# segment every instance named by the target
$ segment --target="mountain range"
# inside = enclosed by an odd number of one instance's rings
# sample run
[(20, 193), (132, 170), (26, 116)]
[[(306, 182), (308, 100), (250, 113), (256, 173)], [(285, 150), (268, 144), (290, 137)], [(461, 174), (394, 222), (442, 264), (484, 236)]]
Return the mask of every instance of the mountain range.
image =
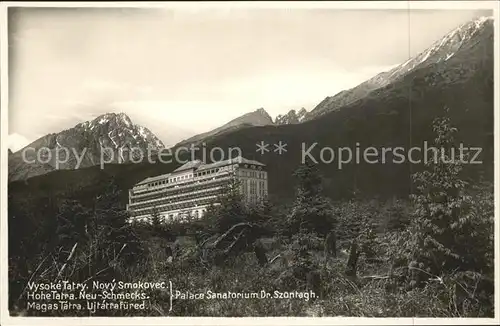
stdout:
[(304, 107), (298, 112), (293, 109), (286, 114), (277, 116), (274, 121), (267, 111), (263, 107), (243, 115), (230, 121), (222, 126), (207, 132), (196, 135), (180, 142), (173, 147), (183, 146), (187, 146), (191, 144), (196, 144), (209, 141), (224, 134), (234, 131), (241, 128), (261, 126), (280, 125), (300, 123), (304, 121), (308, 111)]
[[(99, 116), (93, 120), (78, 124), (72, 128), (57, 133), (49, 134), (40, 138), (18, 151), (9, 155), (9, 180), (23, 180), (38, 175), (48, 173), (57, 169), (68, 169), (83, 168), (98, 165), (103, 161), (111, 163), (125, 163), (137, 157), (131, 157), (130, 153), (138, 155), (137, 151), (129, 151), (133, 148), (139, 148), (145, 151), (149, 149), (153, 153), (166, 146), (147, 128), (134, 124), (126, 114), (107, 113)], [(23, 154), (25, 148), (30, 148), (34, 149), (26, 150), (24, 159)], [(67, 149), (67, 152), (62, 149)]]
[(327, 97), (312, 110), (306, 117), (307, 120), (313, 119), (332, 110), (335, 110), (358, 100), (368, 95), (374, 90), (379, 89), (392, 83), (413, 71), (441, 63), (443, 67), (447, 61), (458, 54), (462, 53), (467, 50), (467, 47), (476, 46), (474, 42), (478, 42), (477, 35), (485, 28), (493, 30), (493, 17), (480, 17), (478, 19), (464, 23), (437, 41), (424, 51), (414, 57), (410, 58), (405, 62), (386, 72), (382, 72), (370, 79), (351, 89), (343, 91), (331, 97)]
[(239, 128), (258, 126), (272, 125), (273, 123), (272, 117), (262, 108), (261, 108), (251, 112), (243, 115), (230, 121), (222, 126), (210, 131), (196, 135), (186, 140), (180, 142), (174, 147), (181, 146), (187, 146), (191, 144), (196, 144), (202, 141), (207, 141), (224, 133), (230, 132)]
[[(137, 148), (146, 152), (147, 148), (152, 148), (151, 153), (157, 152), (166, 146), (148, 129), (133, 123), (125, 113), (106, 113), (90, 121), (83, 122), (71, 128), (58, 133), (49, 134), (40, 138), (14, 153), (9, 148), (9, 181), (23, 180), (59, 169), (68, 169), (83, 168), (101, 164), (101, 160), (106, 163), (127, 163), (131, 158), (120, 154), (119, 149), (123, 149), (123, 153), (135, 153), (130, 151), (131, 148)], [(287, 114), (277, 116), (275, 122), (265, 109), (261, 108), (232, 120), (216, 129), (193, 136), (178, 143), (173, 147), (196, 145), (202, 142), (206, 142), (241, 128), (271, 125), (279, 125), (301, 123), (304, 119), (307, 112), (303, 107), (298, 113), (294, 110), (290, 110)], [(68, 159), (62, 148), (70, 149)], [(103, 153), (102, 148), (112, 149), (111, 153)], [(43, 148), (49, 149), (41, 151), (41, 157), (37, 158), (36, 154)], [(22, 156), (23, 151), (28, 148), (25, 160)], [(56, 155), (59, 155), (61, 163), (56, 162)], [(140, 158), (135, 156), (134, 160)], [(59, 154), (56, 154), (59, 148)]]
[[(459, 131), (456, 137), (467, 144), (482, 148), (483, 165), (466, 167), (470, 178), (491, 178), (493, 171), (493, 18), (479, 18), (458, 27), (437, 41), (424, 51), (391, 70), (380, 74), (351, 89), (326, 98), (310, 112), (293, 110), (273, 120), (265, 110), (260, 109), (235, 119), (216, 129), (187, 139), (178, 144), (174, 148), (192, 143), (206, 142), (208, 151), (215, 146), (223, 148), (238, 145), (246, 158), (259, 160), (266, 164), (270, 178), (269, 191), (271, 198), (285, 201), (293, 197), (293, 171), (301, 162), (301, 149), (304, 144), (320, 144), (310, 154), (318, 156), (320, 148), (327, 146), (334, 148), (359, 145), (378, 147), (404, 147), (421, 146), (423, 141), (433, 141), (432, 121), (435, 117), (447, 115)], [(27, 180), (9, 183), (9, 192), (20, 195), (37, 193), (41, 196), (40, 189), (50, 190), (50, 193), (80, 198), (103, 191), (102, 185), (112, 180), (125, 190), (146, 177), (169, 172), (179, 164), (173, 163), (109, 164), (103, 169), (92, 165), (100, 153), (96, 147), (92, 147), (84, 169), (71, 170), (72, 163), (65, 169), (55, 171), (51, 164), (39, 167), (34, 177), (20, 165), (10, 164), (19, 154), (13, 153), (9, 159), (9, 181)], [(422, 166), (406, 163), (369, 164), (361, 162), (340, 167), (333, 164), (319, 164), (327, 194), (333, 198), (347, 197), (360, 193), (367, 196), (383, 196), (404, 195), (412, 192), (411, 174)], [(161, 142), (145, 128), (136, 126), (122, 116), (122, 120), (114, 117), (109, 124), (101, 117), (58, 134), (49, 135), (35, 142), (35, 146), (48, 146), (55, 151), (58, 141), (64, 146), (96, 146), (102, 142), (112, 145), (130, 144), (162, 148)], [(263, 140), (273, 145), (281, 141), (287, 143), (287, 152), (280, 155), (274, 153), (258, 154), (254, 145)]]

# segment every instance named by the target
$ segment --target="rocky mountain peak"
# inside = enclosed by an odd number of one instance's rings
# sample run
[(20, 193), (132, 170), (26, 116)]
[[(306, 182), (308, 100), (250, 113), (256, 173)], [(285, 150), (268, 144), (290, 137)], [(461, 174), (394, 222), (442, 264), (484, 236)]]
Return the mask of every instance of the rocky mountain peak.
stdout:
[(291, 124), (295, 124), (300, 123), (304, 121), (308, 112), (305, 108), (301, 108), (298, 112), (294, 109), (290, 110), (287, 114), (283, 115), (278, 115), (275, 120), (274, 124), (278, 125)]
[(260, 108), (253, 112), (260, 114), (258, 115), (261, 115), (266, 119), (270, 121), (272, 124), (272, 118), (267, 111), (263, 108)]
[(260, 126), (273, 125), (273, 121), (272, 118), (264, 108), (260, 108), (250, 112), (238, 117), (215, 129), (194, 136), (178, 143), (176, 146), (182, 146), (199, 142), (221, 134), (241, 128), (251, 126)]
[(479, 18), (469, 21), (459, 26), (448, 33), (440, 39), (434, 42), (431, 46), (414, 57), (407, 60), (407, 61), (387, 72), (379, 74), (374, 78), (379, 80), (379, 85), (384, 86), (393, 81), (397, 78), (411, 71), (428, 65), (447, 61), (454, 56), (475, 36), (488, 24), (493, 22), (492, 17), (479, 17)]
[(107, 113), (100, 115), (92, 120), (81, 123), (76, 126), (77, 127), (88, 128), (92, 130), (97, 126), (108, 125), (112, 127), (120, 127), (133, 128), (134, 125), (129, 117), (124, 113)]
[[(58, 149), (64, 148), (68, 150), (70, 156), (62, 165), (53, 161), (45, 163), (26, 164), (21, 158), (21, 153), (17, 152), (9, 156), (9, 176), (10, 180), (24, 179), (49, 172), (55, 169), (71, 169), (99, 165), (104, 156), (106, 163), (125, 163), (128, 159), (121, 160), (120, 151), (127, 149), (142, 149), (144, 153), (157, 151), (165, 147), (161, 140), (156, 137), (148, 128), (134, 124), (125, 113), (105, 113), (91, 120), (80, 123), (73, 127), (54, 134), (49, 134), (36, 140), (28, 146), (36, 150), (43, 147), (50, 149), (51, 153), (50, 157), (55, 158), (55, 154)], [(110, 149), (114, 152), (111, 156), (107, 154)], [(83, 155), (81, 159), (77, 159), (76, 154)]]

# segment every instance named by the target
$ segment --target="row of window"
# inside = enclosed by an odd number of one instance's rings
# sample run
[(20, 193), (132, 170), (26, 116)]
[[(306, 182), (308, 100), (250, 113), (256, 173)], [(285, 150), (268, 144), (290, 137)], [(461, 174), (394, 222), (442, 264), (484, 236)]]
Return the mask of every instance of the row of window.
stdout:
[[(250, 167), (251, 169), (255, 169), (258, 168), (258, 170), (262, 170), (262, 166), (260, 166), (250, 165)], [(249, 166), (247, 163), (246, 165), (245, 163), (244, 168), (248, 168)]]
[[(162, 212), (174, 210), (181, 208), (193, 208), (197, 206), (203, 206), (209, 204), (217, 197), (213, 196), (210, 198), (208, 198), (197, 201), (195, 203), (191, 202), (186, 202), (179, 204), (180, 203), (168, 204), (162, 204), (156, 205), (156, 209)], [(132, 215), (138, 215), (153, 214), (155, 211), (155, 207), (151, 206), (141, 209), (136, 209), (131, 211)]]
[(164, 218), (170, 220), (171, 222), (174, 218), (178, 217), (187, 218), (193, 217), (194, 218), (198, 218), (202, 216), (206, 211), (205, 207), (204, 209), (189, 211), (180, 212), (176, 213), (165, 214), (164, 217)]
[[(227, 183), (227, 178), (218, 178), (220, 179), (200, 184), (195, 184), (177, 189), (173, 188), (161, 191), (157, 191), (157, 193), (140, 195), (130, 198), (130, 207), (133, 208), (138, 209), (149, 206), (153, 203), (159, 203), (161, 198), (170, 202), (201, 198), (206, 196), (213, 191), (219, 192), (221, 185)], [(265, 181), (251, 180), (247, 180), (242, 182), (241, 190), (243, 195), (246, 197), (249, 192), (252, 195), (259, 194), (260, 196), (264, 196), (266, 192), (265, 185)]]
[(211, 189), (207, 189), (202, 192), (193, 194), (194, 193), (186, 193), (185, 196), (174, 196), (168, 197), (161, 199), (154, 200), (154, 202), (149, 202), (134, 204), (130, 209), (139, 210), (149, 207), (153, 205), (157, 205), (172, 204), (181, 203), (187, 201), (195, 200), (209, 196), (219, 195), (220, 191), (220, 188), (213, 188)]
[(257, 193), (257, 185), (255, 180), (250, 180), (249, 185), (250, 190), (249, 188), (250, 195), (253, 195)]
[(154, 186), (168, 183), (169, 181), (170, 183), (184, 180), (188, 179), (193, 178), (193, 174), (184, 174), (186, 175), (177, 176), (179, 177), (174, 177), (169, 179), (168, 182), (164, 182), (159, 184), (154, 184), (151, 186)]
[(221, 184), (227, 183), (227, 178), (217, 178), (214, 180), (210, 180), (209, 182), (197, 184), (196, 183), (188, 185), (184, 187), (176, 188), (171, 188), (162, 190), (155, 193), (151, 193), (151, 192), (135, 196), (131, 199), (131, 203), (136, 203), (155, 199), (167, 196), (172, 196), (180, 194), (187, 194), (195, 192), (206, 189), (212, 188)]
[(265, 172), (251, 171), (241, 171), (241, 176), (245, 177), (249, 177), (265, 179), (266, 178), (266, 174)]
[(210, 169), (212, 170), (203, 171), (198, 173), (190, 174), (186, 174), (176, 177), (172, 177), (168, 179), (161, 180), (154, 182), (149, 183), (148, 182), (147, 187), (154, 187), (171, 183), (174, 183), (179, 181), (191, 179), (195, 177), (198, 177), (219, 172), (220, 169)]
[(266, 189), (264, 188), (265, 186), (263, 185), (265, 185), (264, 181), (260, 181), (259, 194), (262, 198), (263, 197), (266, 195)]
[[(265, 181), (252, 180), (248, 180), (245, 182), (244, 180), (242, 183), (242, 194), (246, 196), (248, 194), (252, 195), (256, 195), (257, 193), (261, 196), (264, 196), (266, 192), (265, 185)], [(256, 186), (258, 185), (259, 187)]]
[[(211, 177), (213, 178), (209, 179), (208, 178), (194, 182), (188, 182), (181, 185), (180, 186), (180, 190), (178, 191), (185, 191), (186, 188), (197, 187), (205, 182), (211, 182), (212, 180), (223, 179), (227, 179), (228, 175), (226, 174), (222, 174), (222, 175)], [(136, 198), (145, 197), (149, 196), (149, 194), (158, 191), (172, 191), (179, 186), (173, 186), (166, 189), (165, 189), (161, 187), (159, 188), (147, 189), (139, 189), (135, 191), (133, 189), (132, 194), (132, 195), (136, 194)], [(166, 182), (164, 183), (160, 183), (160, 185), (167, 184)]]
[(167, 180), (163, 180), (161, 181), (148, 184), (148, 187), (152, 187), (164, 184), (176, 182), (189, 179), (196, 177), (198, 177), (219, 173), (225, 171), (229, 170), (228, 169), (227, 167), (220, 167), (222, 168), (217, 168), (209, 169), (194, 173), (190, 174), (186, 174), (181, 176), (170, 178)]
[[(197, 219), (201, 217), (206, 213), (206, 209), (200, 209), (199, 211), (197, 210), (191, 211), (193, 212), (188, 211), (176, 213), (166, 214), (162, 216), (162, 219), (166, 222), (172, 222), (177, 220), (180, 221), (193, 219)], [(143, 222), (151, 222), (152, 218), (149, 216), (140, 215), (144, 217), (136, 217), (131, 219), (132, 221)]]
[[(180, 176), (167, 179), (161, 180), (147, 184), (147, 187), (153, 187), (157, 186), (189, 179), (217, 173), (227, 171), (229, 167), (220, 167), (222, 168), (217, 168), (205, 170), (191, 174), (187, 174)], [(249, 171), (242, 171), (242, 176), (245, 176), (257, 178), (265, 178), (265, 172)], [(255, 166), (250, 166), (255, 170)], [(245, 167), (249, 167), (246, 164)], [(258, 169), (261, 170), (261, 167)]]

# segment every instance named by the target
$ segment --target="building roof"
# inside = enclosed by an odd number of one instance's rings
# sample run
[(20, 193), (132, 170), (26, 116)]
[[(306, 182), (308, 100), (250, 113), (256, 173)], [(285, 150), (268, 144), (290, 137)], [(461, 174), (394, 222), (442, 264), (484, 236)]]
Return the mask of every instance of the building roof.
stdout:
[(258, 162), (258, 161), (246, 159), (240, 156), (238, 156), (238, 157), (230, 159), (202, 165), (197, 169), (201, 171), (203, 170), (224, 166), (237, 163), (244, 164), (250, 164), (262, 166), (265, 166), (265, 164)]
[(195, 161), (190, 161), (184, 164), (178, 168), (173, 171), (174, 172), (179, 172), (191, 169), (199, 168), (198, 167), (203, 164), (202, 161), (198, 160), (193, 160)]
[(152, 177), (149, 177), (137, 183), (136, 185), (140, 185), (151, 182), (164, 179), (170, 175), (170, 173), (166, 174), (164, 174)]

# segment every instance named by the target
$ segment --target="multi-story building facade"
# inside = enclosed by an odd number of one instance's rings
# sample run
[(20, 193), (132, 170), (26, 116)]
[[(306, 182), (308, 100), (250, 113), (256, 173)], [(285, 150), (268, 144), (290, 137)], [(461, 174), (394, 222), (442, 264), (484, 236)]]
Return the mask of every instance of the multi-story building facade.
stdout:
[(227, 186), (234, 184), (234, 180), (238, 181), (240, 191), (244, 202), (251, 204), (256, 204), (267, 197), (268, 189), (268, 178), (264, 163), (246, 159), (241, 156), (237, 158), (206, 164), (198, 160), (188, 162), (175, 170), (171, 173), (145, 179), (134, 186), (129, 192), (129, 201), (127, 208), (131, 216), (131, 221), (147, 221), (155, 214), (159, 214), (160, 218), (166, 221), (189, 218), (200, 218), (211, 204), (218, 205), (217, 200), (222, 193), (227, 190)]

